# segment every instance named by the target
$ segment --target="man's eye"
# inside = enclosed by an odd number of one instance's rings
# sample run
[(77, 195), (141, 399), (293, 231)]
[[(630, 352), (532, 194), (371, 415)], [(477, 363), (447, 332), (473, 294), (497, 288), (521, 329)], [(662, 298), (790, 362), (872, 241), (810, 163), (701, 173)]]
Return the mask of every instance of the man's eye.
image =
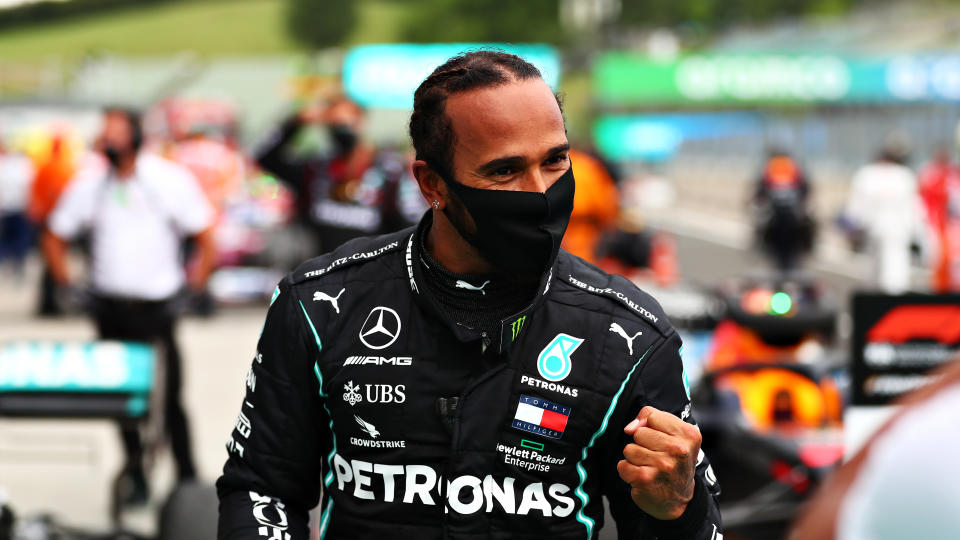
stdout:
[(514, 173), (515, 169), (511, 167), (501, 167), (491, 172), (495, 176), (508, 176)]
[(560, 154), (553, 156), (547, 160), (547, 164), (565, 164), (568, 160), (568, 155), (564, 153), (565, 154)]

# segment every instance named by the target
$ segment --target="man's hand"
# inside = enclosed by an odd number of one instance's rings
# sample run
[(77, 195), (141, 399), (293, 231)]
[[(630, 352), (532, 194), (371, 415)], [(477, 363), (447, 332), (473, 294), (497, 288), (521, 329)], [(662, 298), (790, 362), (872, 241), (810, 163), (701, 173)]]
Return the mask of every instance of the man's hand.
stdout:
[(665, 520), (675, 519), (681, 516), (694, 493), (694, 472), (702, 438), (698, 429), (675, 416), (647, 405), (639, 413), (637, 417), (624, 428), (625, 433), (632, 436), (634, 442), (625, 446), (623, 453), (626, 459), (619, 462), (617, 467), (620, 477), (631, 486), (631, 497), (639, 508), (656, 519)]

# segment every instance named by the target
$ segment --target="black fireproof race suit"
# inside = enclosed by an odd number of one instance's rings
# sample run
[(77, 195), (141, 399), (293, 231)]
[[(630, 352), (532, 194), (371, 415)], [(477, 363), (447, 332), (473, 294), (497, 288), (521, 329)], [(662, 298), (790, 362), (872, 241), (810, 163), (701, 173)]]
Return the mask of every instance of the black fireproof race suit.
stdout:
[[(219, 538), (234, 540), (307, 540), (309, 511), (324, 495), (319, 522), (321, 538), (595, 539), (603, 521), (602, 497), (607, 497), (621, 539), (721, 539), (716, 480), (702, 451), (698, 458), (694, 498), (677, 521), (657, 521), (636, 507), (616, 468), (628, 439), (622, 429), (647, 404), (692, 422), (686, 380), (679, 354), (681, 341), (656, 302), (620, 276), (611, 276), (563, 251), (544, 277), (530, 307), (502, 322), (499, 335), (486, 335), (444, 319), (425, 285), (417, 232), (413, 228), (385, 236), (357, 239), (302, 265), (281, 282), (271, 304), (247, 381), (247, 392), (234, 430), (227, 443), (229, 457), (217, 486), (220, 499)], [(429, 213), (419, 227), (429, 226)]]

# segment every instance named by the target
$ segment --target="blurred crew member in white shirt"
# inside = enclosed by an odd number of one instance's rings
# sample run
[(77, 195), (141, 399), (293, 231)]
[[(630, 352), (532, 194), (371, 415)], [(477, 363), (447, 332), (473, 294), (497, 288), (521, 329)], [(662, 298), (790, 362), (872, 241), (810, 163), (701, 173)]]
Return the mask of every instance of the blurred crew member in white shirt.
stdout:
[(911, 243), (925, 241), (924, 209), (918, 191), (917, 179), (913, 172), (903, 164), (904, 153), (891, 147), (883, 151), (877, 160), (860, 168), (854, 176), (845, 213), (846, 218), (865, 235), (867, 248), (874, 257), (874, 280), (877, 287), (887, 293), (896, 294), (906, 292), (910, 287)]
[[(109, 166), (91, 166), (81, 170), (70, 184), (51, 215), (48, 232), (43, 238), (43, 247), (55, 279), (60, 285), (69, 286), (71, 281), (66, 262), (66, 242), (88, 232), (90, 238), (90, 269), (93, 298), (92, 309), (100, 338), (140, 341), (163, 344), (166, 363), (166, 393), (164, 397), (164, 415), (180, 481), (195, 477), (187, 420), (180, 402), (181, 371), (179, 350), (174, 337), (175, 315), (171, 301), (187, 284), (181, 244), (185, 238), (192, 237), (196, 240), (198, 260), (190, 287), (196, 291), (202, 289), (212, 268), (215, 252), (211, 230), (213, 211), (193, 176), (185, 169), (158, 156), (141, 152), (142, 134), (139, 115), (126, 109), (109, 109), (105, 112), (103, 132), (97, 144)], [(146, 502), (147, 488), (142, 462), (143, 450), (137, 427), (121, 426), (122, 437), (127, 454), (127, 462), (121, 478), (124, 482), (123, 502), (131, 504)]]

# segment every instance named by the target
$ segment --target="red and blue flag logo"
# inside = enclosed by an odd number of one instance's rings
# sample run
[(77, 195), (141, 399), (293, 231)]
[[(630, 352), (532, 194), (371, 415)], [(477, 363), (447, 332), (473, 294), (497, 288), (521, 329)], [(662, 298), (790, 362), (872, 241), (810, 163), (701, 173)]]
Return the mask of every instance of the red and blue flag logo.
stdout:
[(521, 395), (512, 424), (514, 428), (550, 438), (560, 439), (568, 422), (571, 407), (561, 405), (539, 398), (525, 395)]

